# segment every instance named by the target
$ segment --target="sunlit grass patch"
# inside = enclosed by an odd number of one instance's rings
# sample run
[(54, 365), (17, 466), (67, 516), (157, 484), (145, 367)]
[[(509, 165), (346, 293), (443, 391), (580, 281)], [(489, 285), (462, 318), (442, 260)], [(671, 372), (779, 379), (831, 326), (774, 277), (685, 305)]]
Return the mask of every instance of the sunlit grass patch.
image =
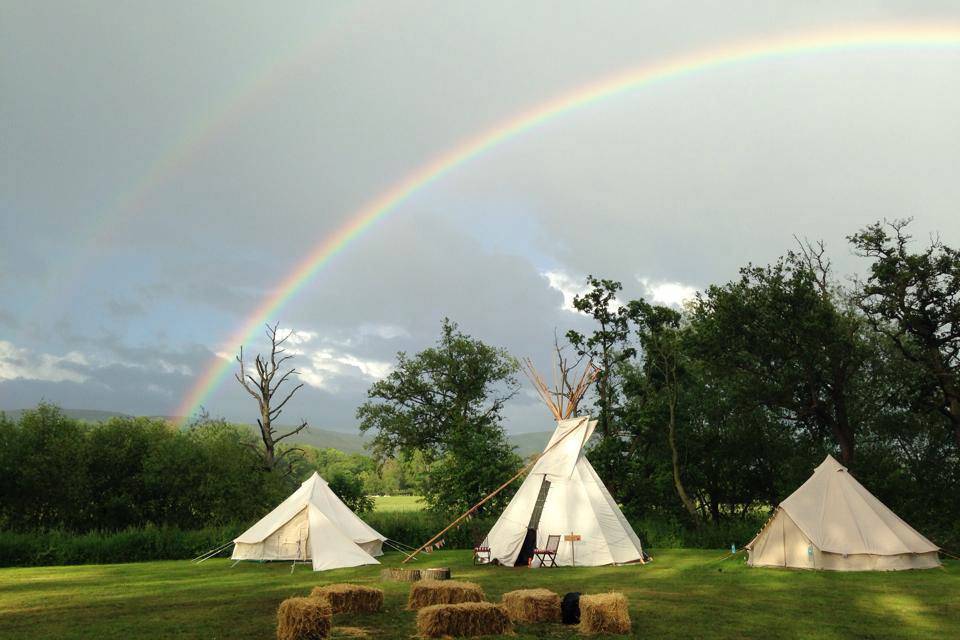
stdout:
[(395, 496), (374, 496), (374, 510), (380, 512), (400, 512), (421, 511), (426, 507), (421, 496), (400, 495)]
[[(543, 587), (562, 595), (567, 592), (598, 593), (616, 591), (626, 594), (635, 634), (640, 637), (733, 639), (750, 638), (837, 640), (851, 638), (893, 639), (960, 638), (960, 563), (950, 561), (944, 569), (882, 573), (841, 573), (748, 568), (741, 556), (721, 561), (724, 550), (652, 550), (653, 564), (590, 568), (520, 569), (472, 565), (470, 551), (442, 551), (422, 556), (413, 567), (449, 566), (455, 579), (479, 583), (489, 601), (498, 603), (503, 593), (517, 589)], [(415, 613), (406, 610), (410, 583), (379, 582), (379, 565), (317, 573), (299, 565), (291, 575), (289, 563), (242, 563), (233, 568), (229, 560), (215, 559), (196, 566), (186, 561), (0, 569), (0, 638), (31, 640), (45, 638), (116, 640), (132, 638), (274, 638), (277, 607), (284, 598), (308, 595), (316, 585), (349, 582), (384, 589), (383, 611), (371, 614), (335, 614), (332, 638), (375, 637), (379, 640), (407, 640), (416, 633)], [(577, 630), (557, 624), (519, 624), (516, 638), (578, 639)], [(393, 553), (381, 558), (386, 566), (399, 566), (403, 556)]]

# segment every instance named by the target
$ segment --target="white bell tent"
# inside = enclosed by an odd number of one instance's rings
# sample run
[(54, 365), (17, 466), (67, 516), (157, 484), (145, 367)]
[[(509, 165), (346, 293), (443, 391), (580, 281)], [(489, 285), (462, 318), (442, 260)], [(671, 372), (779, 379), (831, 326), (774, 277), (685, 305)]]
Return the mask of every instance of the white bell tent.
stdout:
[(940, 567), (938, 547), (912, 528), (862, 486), (840, 463), (829, 455), (804, 484), (781, 503), (769, 521), (746, 547), (749, 553), (748, 564), (753, 566), (783, 567), (845, 571), (896, 570)]
[(287, 499), (233, 541), (232, 560), (311, 562), (314, 571), (379, 563), (374, 557), (382, 555), (382, 544), (387, 539), (363, 521), (338, 498), (321, 476), (315, 472)]
[(584, 416), (558, 421), (556, 429), (546, 448), (488, 535), (482, 546), (489, 547), (491, 558), (506, 566), (525, 566), (532, 555), (533, 548), (544, 548), (550, 535), (576, 534), (581, 538), (576, 542), (561, 540), (555, 559), (558, 566), (594, 566), (645, 561), (640, 540), (584, 454), (584, 449), (597, 423)]

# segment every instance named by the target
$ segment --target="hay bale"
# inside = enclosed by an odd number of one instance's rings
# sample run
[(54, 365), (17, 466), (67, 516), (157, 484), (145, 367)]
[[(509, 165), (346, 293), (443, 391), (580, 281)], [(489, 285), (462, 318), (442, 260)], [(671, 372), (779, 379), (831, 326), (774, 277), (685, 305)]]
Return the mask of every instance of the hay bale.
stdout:
[(487, 602), (467, 602), (456, 604), (443, 604), (427, 606), (419, 610), (417, 616), (417, 627), (419, 635), (425, 637), (496, 635), (512, 632), (512, 626), (509, 617), (502, 606)]
[(313, 598), (296, 597), (287, 599), (280, 604), (277, 614), (277, 640), (320, 640), (330, 635), (332, 611), (329, 605), (321, 600)]
[(604, 594), (584, 595), (580, 597), (580, 632), (586, 634), (608, 633), (617, 634), (628, 634), (631, 629), (631, 622), (628, 610), (627, 597), (622, 593), (614, 592)]
[(383, 605), (384, 595), (382, 590), (362, 585), (348, 584), (334, 584), (315, 587), (311, 592), (310, 596), (324, 601), (330, 606), (334, 614), (343, 613), (370, 613), (380, 611)]
[(421, 580), (421, 571), (417, 569), (388, 568), (382, 570), (380, 575), (382, 581), (396, 581), (415, 582)]
[(484, 593), (481, 587), (474, 583), (450, 580), (444, 581), (429, 580), (431, 581), (420, 581), (412, 584), (408, 602), (408, 609), (419, 609), (426, 606), (441, 604), (451, 604), (473, 602), (480, 602), (484, 600)]
[(511, 591), (502, 595), (502, 605), (513, 622), (535, 623), (542, 622), (560, 622), (561, 614), (561, 599), (559, 595), (547, 589), (537, 588)]

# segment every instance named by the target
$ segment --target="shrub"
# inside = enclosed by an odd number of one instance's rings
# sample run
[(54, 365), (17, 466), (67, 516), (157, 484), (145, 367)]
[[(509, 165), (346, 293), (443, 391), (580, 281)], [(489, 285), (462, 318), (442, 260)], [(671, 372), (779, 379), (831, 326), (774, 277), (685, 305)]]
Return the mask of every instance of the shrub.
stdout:
[[(450, 523), (452, 519), (426, 511), (410, 511), (408, 512), (375, 512), (364, 515), (364, 520), (383, 535), (392, 540), (416, 547), (430, 539)], [(444, 548), (471, 549), (480, 542), (496, 521), (496, 517), (489, 518), (471, 518), (443, 535)]]
[(739, 549), (753, 538), (766, 520), (767, 514), (759, 514), (754, 517), (723, 520), (718, 526), (707, 522), (700, 529), (690, 528), (677, 519), (670, 517), (645, 517), (630, 522), (645, 548), (728, 548), (734, 543)]

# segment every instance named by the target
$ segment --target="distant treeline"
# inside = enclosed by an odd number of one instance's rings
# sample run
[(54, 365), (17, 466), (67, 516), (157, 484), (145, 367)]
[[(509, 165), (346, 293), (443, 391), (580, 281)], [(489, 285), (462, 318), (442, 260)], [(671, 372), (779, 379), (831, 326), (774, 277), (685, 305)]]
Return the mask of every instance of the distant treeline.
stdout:
[(91, 531), (119, 531), (150, 526), (194, 530), (253, 522), (271, 509), (316, 469), (351, 507), (362, 512), (371, 508), (370, 494), (411, 493), (418, 473), (424, 473), (417, 460), (387, 462), (378, 470), (371, 457), (305, 446), (292, 468), (265, 471), (255, 450), (258, 442), (248, 427), (217, 420), (203, 420), (181, 429), (162, 419), (119, 417), (100, 423), (88, 423), (68, 417), (52, 405), (44, 405), (19, 414), (16, 422), (0, 414), (0, 530), (29, 532), (54, 530), (81, 533)]

